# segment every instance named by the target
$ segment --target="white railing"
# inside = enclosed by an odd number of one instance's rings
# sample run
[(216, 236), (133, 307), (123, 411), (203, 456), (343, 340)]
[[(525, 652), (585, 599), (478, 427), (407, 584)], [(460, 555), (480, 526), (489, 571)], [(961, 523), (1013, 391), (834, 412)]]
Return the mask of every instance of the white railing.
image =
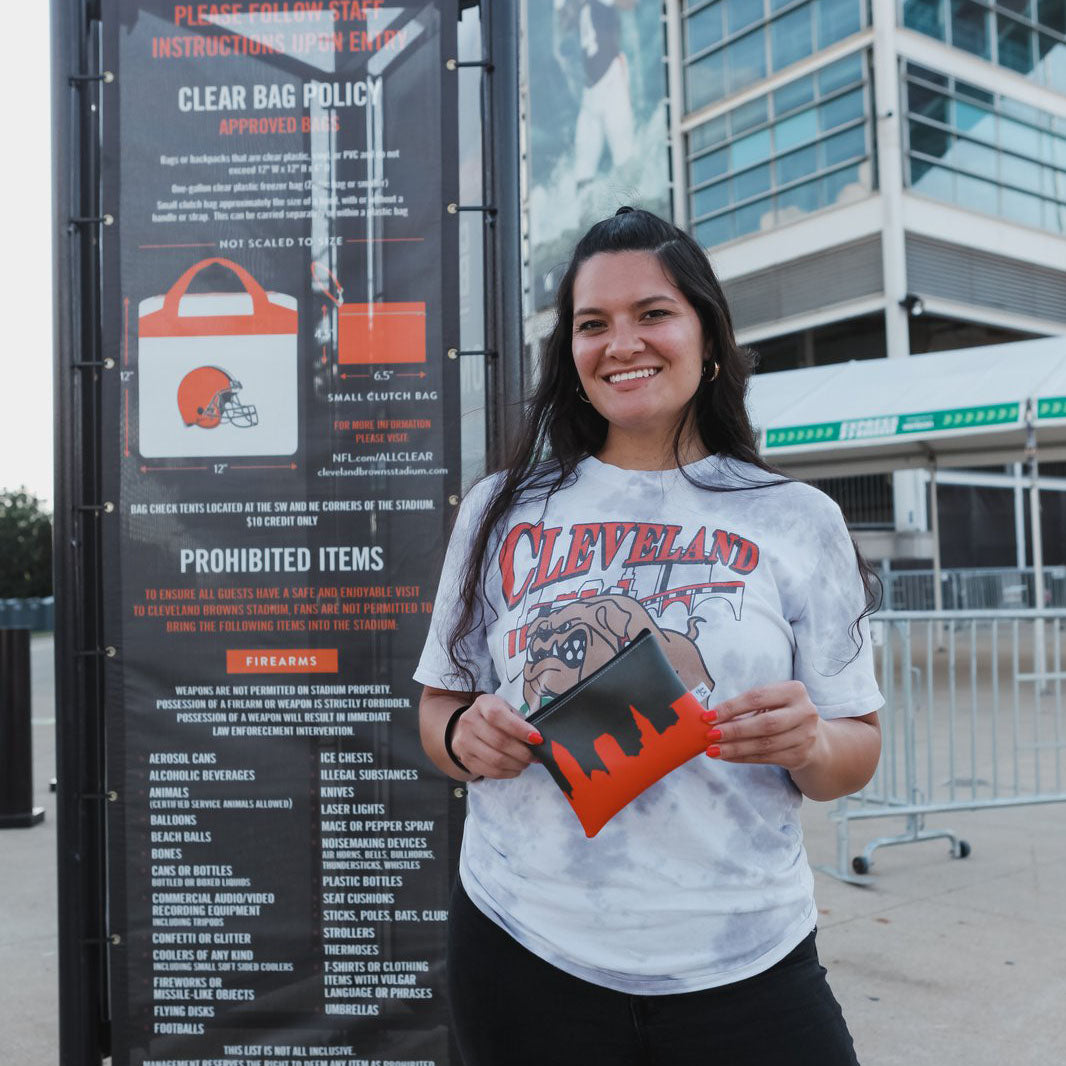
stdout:
[[(1034, 573), (1032, 568), (980, 568), (943, 570), (941, 574), (942, 603), (945, 610), (964, 611), (1051, 607), (1066, 607), (1066, 567), (1049, 566), (1044, 568), (1044, 601), (1042, 605), (1036, 603)], [(884, 587), (884, 609), (894, 611), (929, 611), (934, 609), (934, 570), (887, 570), (879, 573)]]
[[(874, 778), (860, 793), (839, 800), (829, 814), (837, 823), (837, 866), (819, 868), (852, 883), (867, 883), (875, 851), (886, 846), (939, 838), (949, 839), (954, 857), (966, 857), (970, 846), (949, 829), (926, 829), (925, 817), (934, 813), (1066, 801), (1066, 717), (1063, 698), (1066, 609), (880, 613), (870, 622), (879, 682), (887, 702), (880, 712), (883, 742), (882, 755)], [(851, 858), (849, 824), (856, 819), (903, 818), (904, 826), (899, 834), (877, 838)]]

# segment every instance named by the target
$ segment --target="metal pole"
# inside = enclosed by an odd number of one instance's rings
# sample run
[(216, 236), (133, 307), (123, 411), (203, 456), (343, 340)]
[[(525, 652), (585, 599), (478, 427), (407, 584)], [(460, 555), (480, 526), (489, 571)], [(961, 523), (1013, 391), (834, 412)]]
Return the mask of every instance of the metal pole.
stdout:
[(1012, 463), (1012, 471), (1014, 478), (1014, 485), (1013, 489), (1016, 553), (1016, 564), (1020, 577), (1025, 568), (1025, 555), (1024, 488), (1024, 474), (1021, 462)]
[[(1045, 608), (1045, 587), (1042, 548), (1042, 532), (1040, 503), (1038, 451), (1035, 428), (1036, 404), (1031, 397), (1026, 404), (1025, 418), (1027, 433), (1025, 454), (1029, 464), (1030, 525), (1032, 558), (1034, 573), (1034, 608), (1041, 609)], [(1034, 674), (1038, 675), (1036, 686), (1037, 692), (1042, 694), (1047, 691), (1047, 682), (1043, 677), (1047, 672), (1045, 626), (1042, 619), (1036, 619), (1034, 626)]]
[[(939, 519), (937, 470), (935, 461), (930, 464), (929, 474), (930, 478), (930, 501), (934, 579), (934, 610), (940, 613), (943, 609), (943, 595)], [(939, 651), (944, 649), (944, 625), (937, 625), (937, 645)]]
[(99, 226), (70, 220), (100, 216), (98, 157), (101, 90), (97, 60), (98, 12), (94, 0), (51, 0), (53, 251), (53, 304), (56, 475), (54, 498), (56, 621), (55, 627), (59, 1012), (59, 1060), (62, 1066), (91, 1066), (109, 1053), (106, 956), (103, 719), (103, 677), (99, 597), (101, 565), (98, 529), (80, 506), (98, 499), (100, 469), (99, 448), (99, 362)]
[(501, 466), (520, 430), (524, 387), (521, 273), (521, 206), (519, 160), (519, 0), (483, 0), (481, 7), (483, 39), (487, 40), (493, 71), (486, 79), (487, 143), (484, 150), (485, 198), (496, 210), (485, 216), (485, 277), (491, 282), (492, 294), (486, 301), (485, 346), (497, 354), (488, 361), (486, 377), (487, 391), (486, 460), (490, 469)]

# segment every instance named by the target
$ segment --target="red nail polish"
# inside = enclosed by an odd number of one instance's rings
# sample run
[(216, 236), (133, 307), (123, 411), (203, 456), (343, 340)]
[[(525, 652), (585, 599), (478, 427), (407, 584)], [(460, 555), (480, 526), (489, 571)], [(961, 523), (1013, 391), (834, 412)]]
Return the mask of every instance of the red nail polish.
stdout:
[(528, 743), (533, 744), (543, 744), (543, 736), (537, 731), (535, 730), (530, 732), (528, 739)]
[(716, 758), (720, 757), (721, 753), (720, 747), (716, 745), (712, 745), (707, 748), (707, 755), (712, 758)]
[(713, 728), (708, 731), (707, 738), (712, 741), (721, 739), (723, 734), (719, 728)]
[(707, 723), (713, 722), (718, 718), (716, 710), (707, 710), (701, 713), (701, 720)]

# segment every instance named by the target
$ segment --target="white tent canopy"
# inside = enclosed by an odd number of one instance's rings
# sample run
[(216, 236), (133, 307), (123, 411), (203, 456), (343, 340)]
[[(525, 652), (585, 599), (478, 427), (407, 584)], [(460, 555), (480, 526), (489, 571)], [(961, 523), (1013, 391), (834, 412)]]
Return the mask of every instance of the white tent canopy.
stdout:
[(895, 359), (872, 359), (754, 376), (748, 403), (764, 458), (801, 478), (843, 476), (919, 467), (988, 466), (1020, 461), (1024, 458), (1029, 408), (1041, 460), (1066, 459), (1066, 337), (1053, 337)]

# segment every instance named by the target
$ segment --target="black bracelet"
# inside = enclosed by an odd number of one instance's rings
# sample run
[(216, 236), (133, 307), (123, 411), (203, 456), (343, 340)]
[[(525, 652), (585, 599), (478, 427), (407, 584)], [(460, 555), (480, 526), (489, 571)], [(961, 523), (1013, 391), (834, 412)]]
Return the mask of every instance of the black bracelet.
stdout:
[(444, 746), (448, 755), (458, 768), (465, 773), (471, 773), (455, 753), (452, 747), (452, 735), (460, 717), (472, 704), (460, 705), (453, 711), (447, 723), (444, 733)]

